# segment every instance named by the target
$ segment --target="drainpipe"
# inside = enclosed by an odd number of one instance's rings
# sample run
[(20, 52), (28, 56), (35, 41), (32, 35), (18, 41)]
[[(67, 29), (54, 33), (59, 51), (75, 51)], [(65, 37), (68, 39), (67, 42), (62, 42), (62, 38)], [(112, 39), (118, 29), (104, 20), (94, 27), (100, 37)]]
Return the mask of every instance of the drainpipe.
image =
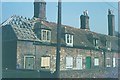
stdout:
[[(119, 0), (118, 5), (118, 33), (120, 34), (120, 0)], [(120, 37), (120, 35), (118, 35), (119, 39)], [(119, 40), (119, 42), (120, 42), (120, 41)], [(120, 48), (119, 47), (119, 49), (120, 49)]]
[(106, 54), (104, 50), (103, 49), (104, 61), (104, 67), (106, 67)]
[[(119, 0), (118, 5), (118, 33), (120, 33), (120, 0)], [(119, 55), (120, 51), (120, 46), (119, 48), (120, 42), (120, 34), (117, 36), (119, 37), (118, 40), (118, 45), (119, 43), (118, 48), (118, 69), (120, 69), (120, 65), (119, 67), (120, 63), (120, 53)], [(118, 73), (119, 75), (120, 73), (120, 72)]]
[(56, 53), (56, 69), (55, 76), (56, 78), (60, 78), (60, 55), (61, 41), (61, 0), (58, 0), (58, 15), (57, 28), (57, 46), (56, 50), (57, 48)]

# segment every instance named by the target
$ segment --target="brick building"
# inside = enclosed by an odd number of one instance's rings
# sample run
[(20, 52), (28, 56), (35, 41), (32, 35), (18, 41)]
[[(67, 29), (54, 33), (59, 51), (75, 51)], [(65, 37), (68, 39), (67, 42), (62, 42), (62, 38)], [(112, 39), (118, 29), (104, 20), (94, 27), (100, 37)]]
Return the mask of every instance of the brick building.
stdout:
[[(2, 24), (2, 58), (3, 66), (2, 64), (3, 69), (7, 69), (14, 70), (18, 69), (33, 70), (47, 70), (53, 73), (54, 73), (56, 64), (56, 54), (57, 34), (57, 24), (53, 22), (50, 22), (46, 20), (46, 2), (34, 2), (34, 17), (31, 19), (25, 17), (19, 16), (14, 15), (4, 22)], [(111, 10), (108, 10), (108, 35), (97, 33), (90, 31), (89, 22), (89, 16), (87, 12), (88, 11), (84, 11), (82, 16), (81, 14), (80, 18), (81, 24), (80, 28), (77, 28), (66, 25), (62, 25), (61, 28), (61, 41), (60, 62), (60, 69), (62, 73), (61, 72), (61, 77), (65, 77), (69, 75), (68, 77), (80, 77), (79, 72), (75, 72), (75, 76), (68, 74), (65, 73), (68, 71), (77, 71), (92, 70), (96, 69), (113, 68), (117, 68), (118, 66), (118, 37), (114, 36), (114, 27), (115, 29), (114, 22), (114, 16)]]

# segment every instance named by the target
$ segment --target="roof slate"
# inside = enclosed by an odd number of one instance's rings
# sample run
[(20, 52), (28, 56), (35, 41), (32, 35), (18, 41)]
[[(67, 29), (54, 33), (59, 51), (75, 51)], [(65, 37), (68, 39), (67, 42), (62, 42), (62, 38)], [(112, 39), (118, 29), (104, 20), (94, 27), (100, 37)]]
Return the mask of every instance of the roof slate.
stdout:
[[(4, 26), (8, 24), (11, 25), (14, 31), (17, 36), (18, 40), (26, 40), (37, 41), (41, 42), (42, 41), (38, 38), (37, 37), (33, 30), (35, 28), (33, 27), (39, 27), (40, 25), (41, 29), (43, 28), (52, 30), (51, 31), (51, 43), (56, 43), (57, 41), (56, 37), (57, 35), (57, 24), (53, 22), (43, 21), (40, 22), (40, 20), (35, 18), (29, 19), (21, 16), (17, 16), (15, 15), (13, 16), (4, 22), (3, 21), (2, 26)], [(68, 33), (73, 34), (74, 38), (73, 36), (73, 42), (74, 40), (73, 45), (74, 43), (73, 47), (80, 47), (78, 46), (83, 47), (93, 48), (97, 47), (93, 45), (93, 39), (98, 39), (99, 41), (99, 50), (100, 48), (103, 49), (101, 48), (107, 49), (105, 45), (105, 41), (111, 41), (112, 45), (112, 50), (118, 50), (118, 37), (105, 35), (103, 34), (96, 33), (85, 29), (81, 29), (65, 25), (60, 26), (62, 27), (62, 31), (61, 36), (61, 43), (65, 45), (65, 34)], [(37, 23), (38, 23), (37, 26), (34, 25)]]
[(30, 23), (30, 19), (27, 19), (25, 16), (25, 18), (21, 16), (17, 16), (15, 15), (13, 16), (4, 22), (2, 23), (2, 27), (4, 27), (6, 25), (11, 25), (19, 41), (20, 40), (27, 40), (36, 41), (40, 41), (34, 33), (32, 29), (33, 24)]

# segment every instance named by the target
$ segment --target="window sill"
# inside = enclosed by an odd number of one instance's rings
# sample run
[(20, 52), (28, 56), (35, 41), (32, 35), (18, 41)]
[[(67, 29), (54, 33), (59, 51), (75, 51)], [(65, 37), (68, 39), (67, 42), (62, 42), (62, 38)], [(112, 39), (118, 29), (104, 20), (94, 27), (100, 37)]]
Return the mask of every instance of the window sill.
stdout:
[(73, 47), (73, 44), (69, 43), (66, 43), (66, 47), (67, 46)]

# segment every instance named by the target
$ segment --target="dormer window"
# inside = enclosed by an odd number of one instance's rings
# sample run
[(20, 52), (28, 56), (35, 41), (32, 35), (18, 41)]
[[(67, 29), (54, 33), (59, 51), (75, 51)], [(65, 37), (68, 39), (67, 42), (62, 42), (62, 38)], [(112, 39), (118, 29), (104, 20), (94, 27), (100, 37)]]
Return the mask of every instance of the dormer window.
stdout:
[(96, 46), (98, 46), (99, 40), (98, 39), (94, 39), (93, 44)]
[(71, 34), (65, 34), (65, 39), (67, 47), (68, 46), (73, 46), (73, 35)]
[(42, 29), (41, 32), (41, 40), (44, 41), (50, 42), (51, 38), (51, 31), (49, 30)]
[(111, 42), (110, 41), (106, 41), (106, 46), (108, 50), (111, 50)]

